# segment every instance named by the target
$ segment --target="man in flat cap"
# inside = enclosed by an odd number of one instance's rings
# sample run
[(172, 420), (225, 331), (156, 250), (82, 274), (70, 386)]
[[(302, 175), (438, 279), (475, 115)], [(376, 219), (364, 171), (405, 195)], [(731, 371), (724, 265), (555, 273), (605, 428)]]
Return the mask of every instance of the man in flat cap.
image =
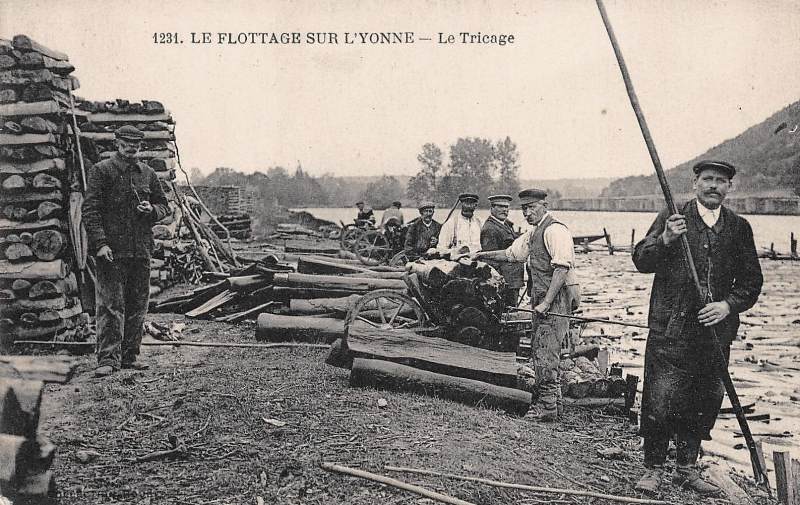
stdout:
[(90, 252), (95, 255), (97, 276), (96, 295), (97, 344), (96, 351), (98, 367), (94, 372), (97, 377), (106, 376), (121, 368), (146, 369), (147, 365), (137, 362), (149, 297), (150, 259), (154, 243), (152, 226), (168, 214), (168, 203), (160, 182), (152, 168), (136, 159), (144, 133), (132, 126), (122, 126), (115, 132), (117, 151), (108, 159), (95, 164), (89, 172), (86, 196), (82, 208), (82, 218), (87, 232)]
[[(720, 489), (704, 481), (695, 467), (701, 440), (708, 440), (722, 402), (724, 387), (715, 368), (714, 351), (709, 332), (715, 328), (727, 364), (731, 342), (737, 334), (740, 313), (752, 307), (760, 295), (763, 279), (749, 222), (722, 205), (730, 188), (736, 170), (731, 164), (720, 161), (701, 161), (695, 165), (693, 187), (696, 197), (684, 205), (678, 214), (670, 215), (667, 209), (660, 212), (643, 240), (636, 244), (632, 258), (639, 272), (655, 274), (651, 294), (648, 325), (650, 329), (646, 344), (644, 386), (640, 432), (644, 439), (644, 463), (647, 470), (636, 486), (638, 490), (655, 495), (661, 482), (670, 439), (676, 438), (676, 468), (672, 482), (706, 495), (719, 495)], [(684, 262), (680, 238), (686, 236), (705, 297), (700, 299), (690, 273)]]
[[(481, 245), (483, 251), (506, 250), (519, 235), (514, 229), (514, 224), (508, 218), (510, 204), (513, 199), (510, 195), (495, 195), (487, 197), (491, 204), (489, 217), (483, 225), (481, 233)], [(501, 262), (488, 260), (486, 261), (503, 276), (506, 284), (506, 289), (503, 295), (506, 306), (516, 307), (519, 296), (520, 290), (524, 285), (524, 263)]]
[(386, 209), (383, 214), (380, 225), (381, 228), (385, 228), (388, 223), (393, 221), (395, 226), (400, 226), (404, 224), (404, 218), (401, 209), (401, 201), (394, 201), (390, 208)]
[(441, 229), (441, 225), (433, 219), (435, 208), (435, 203), (428, 201), (424, 201), (417, 207), (421, 216), (411, 222), (406, 232), (404, 247), (404, 251), (409, 260), (414, 260), (422, 256), (427, 250), (436, 246), (438, 242), (438, 237)]
[(362, 227), (370, 225), (374, 225), (376, 221), (373, 210), (369, 207), (366, 207), (364, 201), (359, 200), (355, 205), (358, 209), (356, 220), (356, 226)]
[(574, 252), (572, 236), (567, 227), (557, 220), (547, 210), (546, 192), (538, 189), (528, 189), (519, 193), (519, 200), (525, 217), (532, 229), (523, 234), (504, 250), (478, 253), (472, 258), (508, 262), (528, 263), (532, 279), (531, 304), (535, 313), (533, 317), (532, 360), (539, 394), (536, 407), (529, 412), (529, 417), (548, 422), (556, 421), (562, 414), (562, 401), (558, 370), (561, 346), (569, 330), (568, 318), (548, 315), (548, 312), (569, 315), (577, 306), (579, 299), (576, 277), (574, 271)]
[(460, 213), (443, 223), (439, 236), (437, 249), (443, 252), (452, 251), (459, 252), (462, 248), (467, 247), (470, 252), (475, 252), (481, 249), (480, 237), (482, 225), (481, 220), (473, 215), (474, 214), (479, 198), (477, 194), (469, 193), (463, 193), (459, 195), (459, 201), (461, 205), (461, 209)]

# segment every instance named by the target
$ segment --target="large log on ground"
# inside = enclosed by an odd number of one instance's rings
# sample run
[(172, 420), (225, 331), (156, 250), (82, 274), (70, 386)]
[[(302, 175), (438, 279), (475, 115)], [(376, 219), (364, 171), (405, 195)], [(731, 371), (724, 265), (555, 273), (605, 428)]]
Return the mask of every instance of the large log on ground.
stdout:
[(338, 319), (295, 316), (285, 316), (268, 313), (261, 313), (257, 319), (256, 334), (256, 340), (273, 342), (292, 341), (315, 343), (330, 343), (344, 335), (344, 322)]
[(328, 298), (306, 299), (292, 299), (289, 304), (289, 312), (293, 315), (316, 315), (330, 313), (335, 313), (346, 314), (355, 304), (361, 297), (360, 295), (352, 295), (342, 298)]
[(277, 286), (272, 289), (272, 296), (274, 300), (288, 301), (298, 299), (336, 298), (346, 298), (353, 295), (358, 292), (352, 290), (338, 289), (299, 288), (283, 287)]
[(298, 267), (297, 272), (305, 274), (346, 274), (368, 272), (369, 269), (336, 261), (308, 256), (309, 257), (299, 257), (297, 260)]
[(471, 379), (511, 388), (517, 387), (517, 366), (515, 353), (494, 351), (478, 348), (441, 338), (420, 335), (411, 330), (406, 329), (384, 330), (370, 327), (365, 324), (352, 324), (344, 341), (344, 346), (352, 358), (359, 358), (377, 359), (405, 364), (413, 367), (438, 373)]
[(277, 273), (274, 277), (274, 285), (279, 286), (301, 288), (332, 289), (351, 290), (349, 291), (365, 293), (369, 291), (380, 289), (391, 289), (404, 291), (406, 287), (405, 283), (401, 280), (389, 279), (377, 279), (357, 277), (344, 277), (328, 275), (312, 275), (293, 273)]
[(480, 406), (501, 409), (508, 413), (522, 416), (529, 410), (532, 399), (531, 393), (513, 388), (498, 386), (480, 381), (436, 373), (386, 361), (356, 358), (353, 363), (349, 384), (353, 387), (371, 387), (388, 390), (410, 392), (452, 400), (472, 406)]

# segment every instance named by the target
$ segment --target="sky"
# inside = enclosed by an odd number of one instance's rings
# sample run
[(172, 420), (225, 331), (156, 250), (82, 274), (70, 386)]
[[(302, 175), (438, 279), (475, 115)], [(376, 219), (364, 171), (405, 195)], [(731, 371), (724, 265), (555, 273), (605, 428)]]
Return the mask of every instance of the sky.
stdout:
[[(420, 169), (416, 157), (425, 143), (433, 142), (446, 152), (459, 137), (512, 138), (520, 154), (520, 176), (524, 179), (615, 177), (653, 173), (652, 166), (594, 0), (462, 1), (330, 1), (0, 0), (0, 38), (25, 33), (44, 45), (67, 54), (82, 85), (76, 94), (89, 99), (161, 100), (173, 115), (183, 166), (208, 173), (220, 165), (248, 172), (281, 165), (291, 170), (299, 164), (312, 175), (412, 175)], [(800, 98), (800, 1), (606, 0), (606, 7), (664, 167), (673, 167), (738, 134)], [(301, 44), (218, 44), (220, 32), (299, 33)], [(353, 38), (360, 32), (412, 32), (413, 43), (395, 44), (345, 43), (345, 31)], [(461, 32), (515, 36), (513, 45), (462, 43)], [(308, 35), (336, 32), (337, 44), (309, 44)], [(154, 44), (154, 33), (177, 33), (180, 44)], [(191, 33), (210, 32), (212, 44), (192, 44)], [(456, 44), (439, 43), (439, 34), (455, 36)]]

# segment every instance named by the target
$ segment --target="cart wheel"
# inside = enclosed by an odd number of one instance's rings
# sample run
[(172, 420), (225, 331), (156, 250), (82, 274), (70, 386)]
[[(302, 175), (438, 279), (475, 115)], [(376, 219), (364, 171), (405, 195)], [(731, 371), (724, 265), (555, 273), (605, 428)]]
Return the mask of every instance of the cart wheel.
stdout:
[(388, 240), (379, 230), (368, 230), (359, 236), (353, 251), (364, 265), (373, 266), (387, 263), (392, 256), (392, 250)]
[(417, 302), (410, 297), (392, 290), (380, 289), (368, 293), (360, 298), (353, 308), (348, 312), (345, 322), (346, 329), (355, 324), (368, 328), (376, 328), (387, 330), (424, 327), (426, 321), (425, 314)]
[(346, 251), (351, 251), (354, 246), (357, 242), (360, 236), (364, 231), (353, 225), (347, 225), (341, 232), (340, 240), (341, 248)]
[(410, 261), (403, 250), (392, 257), (388, 264), (391, 266), (403, 266)]

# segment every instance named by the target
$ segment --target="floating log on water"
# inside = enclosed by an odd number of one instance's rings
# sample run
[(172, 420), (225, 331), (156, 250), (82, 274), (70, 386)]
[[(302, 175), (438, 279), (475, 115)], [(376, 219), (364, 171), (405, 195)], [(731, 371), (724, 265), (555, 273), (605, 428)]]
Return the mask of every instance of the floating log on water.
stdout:
[(470, 379), (431, 372), (388, 361), (354, 358), (349, 384), (353, 387), (371, 387), (395, 391), (410, 392), (452, 400), (472, 406), (481, 406), (500, 409), (508, 413), (523, 416), (529, 408), (533, 397), (529, 392), (507, 387), (503, 387)]
[(314, 343), (331, 343), (335, 340), (344, 336), (344, 322), (338, 319), (296, 316), (286, 316), (268, 313), (263, 313), (258, 316), (256, 328), (256, 339), (260, 341), (278, 342), (291, 341)]

